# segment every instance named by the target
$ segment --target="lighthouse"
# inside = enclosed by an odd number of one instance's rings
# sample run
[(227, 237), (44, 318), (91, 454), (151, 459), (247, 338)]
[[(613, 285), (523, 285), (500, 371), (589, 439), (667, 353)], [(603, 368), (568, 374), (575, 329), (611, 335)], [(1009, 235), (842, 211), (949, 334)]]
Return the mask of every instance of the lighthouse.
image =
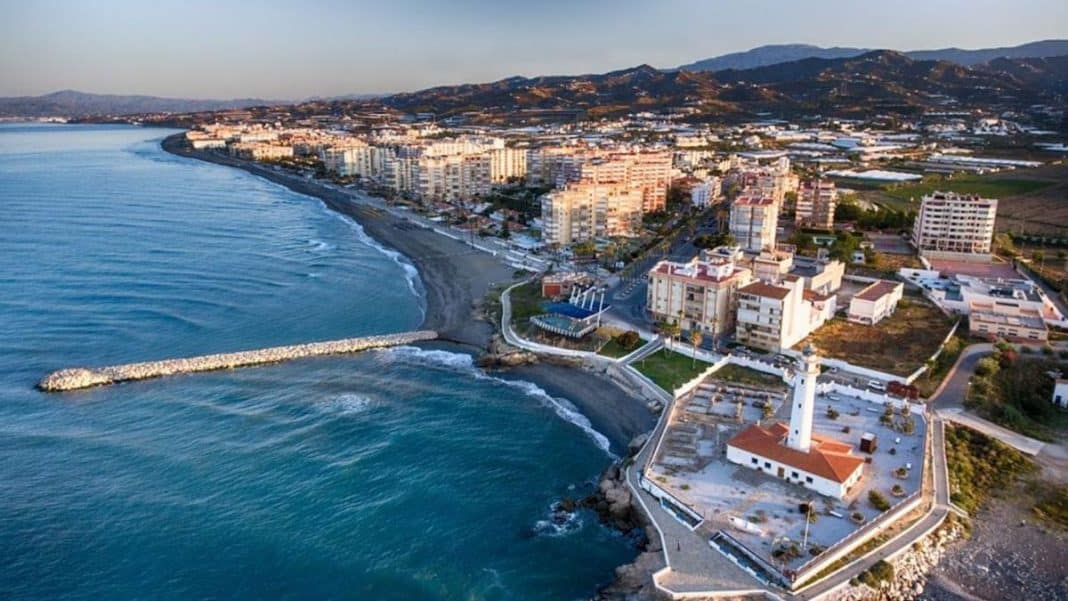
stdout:
[(794, 378), (789, 430), (787, 438), (787, 446), (806, 453), (810, 450), (813, 418), (814, 415), (817, 377), (820, 372), (820, 360), (813, 346), (809, 344), (803, 351), (798, 363), (798, 368)]

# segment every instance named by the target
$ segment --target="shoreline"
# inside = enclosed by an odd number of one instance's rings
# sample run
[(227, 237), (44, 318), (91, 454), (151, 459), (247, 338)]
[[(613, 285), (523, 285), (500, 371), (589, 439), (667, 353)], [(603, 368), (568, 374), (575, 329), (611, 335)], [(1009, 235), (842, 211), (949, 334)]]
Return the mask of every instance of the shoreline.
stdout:
[[(348, 195), (315, 182), (231, 157), (187, 149), (182, 143), (184, 132), (163, 138), (161, 148), (170, 154), (239, 169), (321, 201), (326, 207), (352, 219), (377, 243), (400, 254), (416, 268), (424, 292), (425, 310), (421, 329), (437, 330), (440, 342), (453, 343), (482, 353), (491, 346), (497, 333), (496, 325), (484, 319), (483, 302), (493, 285), (516, 281), (516, 271), (493, 256), (435, 232), (417, 227), (389, 214), (358, 203)], [(653, 598), (651, 575), (663, 566), (657, 537), (638, 503), (631, 498), (620, 466), (635, 438), (652, 432), (658, 420), (640, 396), (626, 390), (603, 375), (577, 366), (542, 361), (496, 371), (503, 379), (528, 381), (551, 395), (569, 400), (595, 431), (609, 439), (608, 465), (598, 476), (601, 501), (596, 509), (606, 526), (624, 531), (642, 528), (645, 540), (637, 546), (633, 560), (617, 567), (614, 576), (589, 596), (600, 601)]]
[[(210, 152), (197, 151), (184, 147), (182, 133), (164, 137), (160, 147), (169, 154), (239, 169), (323, 202), (328, 208), (352, 219), (361, 226), (366, 234), (385, 248), (399, 253), (417, 269), (424, 293), (425, 313), (420, 329), (437, 330), (440, 340), (481, 352), (489, 347), (497, 328), (482, 316), (483, 302), (493, 285), (515, 282), (515, 270), (494, 256), (356, 201), (347, 194), (313, 181), (246, 161)], [(608, 438), (614, 455), (624, 457), (630, 440), (653, 429), (656, 419), (641, 399), (599, 374), (574, 366), (540, 362), (534, 365), (507, 368), (498, 372), (508, 379), (522, 379), (535, 384), (551, 395), (566, 398), (589, 420), (593, 428)]]

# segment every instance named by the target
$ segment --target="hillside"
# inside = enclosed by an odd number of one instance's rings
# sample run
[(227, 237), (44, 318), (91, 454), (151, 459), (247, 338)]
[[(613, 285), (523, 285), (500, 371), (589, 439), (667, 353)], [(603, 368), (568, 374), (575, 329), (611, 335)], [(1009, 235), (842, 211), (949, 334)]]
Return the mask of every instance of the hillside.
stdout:
[(959, 107), (1024, 106), (1041, 102), (1056, 103), (1064, 89), (1065, 59), (1002, 59), (969, 68), (945, 61), (919, 61), (893, 51), (875, 51), (854, 57), (831, 59), (814, 58), (745, 70), (726, 70), (717, 72), (661, 71), (645, 65), (598, 75), (535, 77), (514, 77), (490, 83), (438, 87), (411, 93), (398, 94), (362, 103), (332, 103), (333, 111), (383, 106), (408, 113), (432, 113), (440, 117), (463, 115), (477, 121), (550, 119), (615, 116), (644, 111), (686, 110), (694, 120), (744, 117), (767, 112), (784, 116), (815, 113), (858, 116), (878, 112), (912, 114), (953, 102)]
[[(764, 45), (741, 52), (736, 52), (701, 60), (678, 67), (679, 70), (694, 71), (720, 71), (730, 69), (749, 69), (814, 58), (834, 59), (855, 57), (872, 51), (872, 49), (847, 47), (836, 47), (826, 48), (805, 44)], [(941, 49), (908, 51), (901, 53), (913, 59), (924, 61), (946, 61), (965, 66), (974, 66), (1001, 58), (1041, 58), (1068, 55), (1068, 40), (1043, 40), (1010, 47), (975, 49), (945, 48)]]
[(277, 102), (258, 99), (205, 100), (167, 98), (139, 95), (92, 94), (70, 90), (65, 90), (40, 96), (6, 97), (0, 99), (0, 117), (63, 117), (116, 116), (167, 112), (171, 113), (213, 111), (271, 104)]

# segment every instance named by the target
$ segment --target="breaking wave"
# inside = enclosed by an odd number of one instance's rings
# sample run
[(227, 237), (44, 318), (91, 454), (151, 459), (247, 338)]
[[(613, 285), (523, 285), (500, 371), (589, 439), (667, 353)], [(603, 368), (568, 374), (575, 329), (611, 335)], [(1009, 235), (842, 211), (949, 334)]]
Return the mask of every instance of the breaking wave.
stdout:
[(588, 435), (598, 447), (611, 457), (616, 458), (610, 450), (610, 442), (607, 437), (593, 428), (589, 419), (576, 409), (567, 399), (553, 396), (532, 382), (499, 378), (486, 373), (475, 365), (472, 357), (466, 354), (436, 349), (423, 349), (412, 346), (399, 346), (386, 349), (378, 349), (377, 353), (404, 362), (443, 367), (473, 376), (477, 379), (493, 381), (517, 390), (544, 403), (554, 411), (559, 417), (576, 426)]

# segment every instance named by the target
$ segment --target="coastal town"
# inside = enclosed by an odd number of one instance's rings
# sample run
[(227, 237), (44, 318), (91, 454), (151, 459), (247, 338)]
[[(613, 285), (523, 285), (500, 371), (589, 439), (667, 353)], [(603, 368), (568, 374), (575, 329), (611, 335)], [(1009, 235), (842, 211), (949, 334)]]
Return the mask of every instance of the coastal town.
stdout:
[(4, 459), (0, 464), (0, 599), (86, 598), (683, 601), (1060, 601), (1068, 599), (1068, 43), (1068, 4), (1051, 0), (982, 3), (570, 2), (562, 4), (490, 2), (122, 3), (5, 5), (0, 104), (0, 187), (7, 227), (0, 246), (0, 382)]
[[(1017, 209), (1015, 197), (1063, 185), (1063, 154), (1039, 141), (1020, 151), (988, 152), (990, 138), (1041, 139), (1042, 133), (1012, 120), (944, 111), (889, 129), (883, 123), (841, 120), (795, 123), (772, 119), (703, 129), (651, 113), (618, 120), (534, 126), (487, 127), (390, 112), (297, 120), (232, 112), (217, 114), (181, 135), (182, 152), (217, 162), (256, 165), (282, 179), (319, 185), (351, 203), (423, 231), (450, 238), (515, 269), (514, 280), (487, 291), (497, 332), (491, 364), (506, 365), (543, 357), (600, 372), (643, 397), (658, 420), (655, 430), (631, 443), (632, 457), (602, 487), (614, 515), (640, 508), (648, 533), (649, 573), (633, 578), (631, 595), (816, 599), (914, 598), (937, 560), (973, 516), (960, 505), (961, 478), (948, 462), (947, 437), (958, 430), (976, 432), (991, 444), (1028, 457), (1058, 456), (1042, 414), (984, 404), (979, 368), (964, 357), (995, 342), (1000, 357), (1030, 354), (1066, 360), (1065, 232)], [(1049, 407), (1064, 406), (1064, 372), (1055, 369), (1041, 376)]]

